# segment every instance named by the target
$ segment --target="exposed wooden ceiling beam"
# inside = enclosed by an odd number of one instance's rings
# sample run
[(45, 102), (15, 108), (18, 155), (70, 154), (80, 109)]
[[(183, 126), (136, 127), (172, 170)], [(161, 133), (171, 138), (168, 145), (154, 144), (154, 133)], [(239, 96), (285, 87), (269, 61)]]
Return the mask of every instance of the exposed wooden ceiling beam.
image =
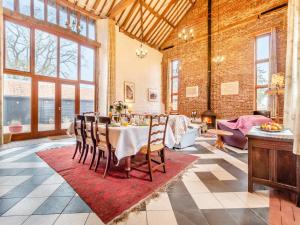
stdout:
[(135, 1), (133, 0), (122, 0), (112, 8), (111, 11), (110, 11), (108, 16), (113, 19), (118, 15), (130, 5)]
[[(161, 15), (158, 13), (151, 7), (147, 4), (146, 5), (145, 1), (141, 1), (141, 2), (143, 6), (144, 7), (151, 13), (156, 17), (159, 18)], [(163, 20), (172, 27), (174, 28), (175, 26), (167, 19), (163, 16), (160, 18)]]
[(160, 16), (155, 22), (149, 30), (144, 39), (145, 40), (147, 40), (152, 32), (153, 30), (153, 28), (154, 30), (156, 26), (162, 19), (169, 10), (177, 0), (171, 0)]
[(96, 0), (93, 6), (93, 10), (96, 11), (101, 1), (102, 0)]
[(130, 10), (127, 16), (121, 25), (120, 28), (121, 29), (125, 27), (126, 27), (126, 26), (135, 10), (138, 5), (137, 2), (138, 4), (138, 0), (136, 0)]
[(77, 5), (74, 5), (74, 3), (72, 3), (67, 0), (56, 0), (56, 1), (58, 4), (68, 8), (72, 10), (74, 10), (82, 14), (83, 15), (87, 16), (87, 17), (95, 19), (101, 19), (104, 17), (96, 15), (93, 12), (89, 11), (86, 10), (82, 8)]

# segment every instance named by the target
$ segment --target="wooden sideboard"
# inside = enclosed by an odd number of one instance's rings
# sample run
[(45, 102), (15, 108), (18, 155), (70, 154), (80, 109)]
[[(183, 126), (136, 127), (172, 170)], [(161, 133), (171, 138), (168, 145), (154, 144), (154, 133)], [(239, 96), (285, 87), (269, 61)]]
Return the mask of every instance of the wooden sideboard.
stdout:
[(293, 192), (297, 194), (297, 206), (300, 207), (300, 157), (292, 153), (293, 145), (293, 134), (288, 130), (276, 133), (271, 133), (260, 131), (258, 127), (253, 127), (247, 135), (248, 139), (248, 191), (253, 193), (253, 184), (256, 183), (280, 189), (284, 189)]

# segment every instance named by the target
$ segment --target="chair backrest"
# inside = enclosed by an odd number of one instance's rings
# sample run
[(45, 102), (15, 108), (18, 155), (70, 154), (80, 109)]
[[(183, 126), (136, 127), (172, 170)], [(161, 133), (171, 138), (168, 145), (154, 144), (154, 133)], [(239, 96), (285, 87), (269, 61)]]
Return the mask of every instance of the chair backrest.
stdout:
[(83, 141), (85, 137), (84, 130), (84, 116), (80, 115), (75, 115), (74, 120), (74, 132), (77, 140), (81, 139), (81, 137)]
[(170, 116), (161, 114), (162, 115), (152, 115), (150, 118), (150, 125), (148, 143), (148, 151), (150, 151), (150, 145), (155, 144), (161, 144), (165, 145), (165, 141), (166, 131), (169, 117)]
[(109, 125), (111, 124), (111, 120), (110, 117), (105, 117), (99, 116), (98, 119), (99, 124), (104, 124), (105, 128), (106, 129), (101, 129), (97, 132), (98, 142), (97, 144), (100, 144), (101, 142), (107, 146), (109, 148), (110, 148), (109, 135)]
[(89, 144), (96, 144), (97, 140), (97, 135), (96, 135), (98, 131), (98, 121), (96, 117), (94, 116), (84, 116), (84, 132), (86, 139), (86, 143)]

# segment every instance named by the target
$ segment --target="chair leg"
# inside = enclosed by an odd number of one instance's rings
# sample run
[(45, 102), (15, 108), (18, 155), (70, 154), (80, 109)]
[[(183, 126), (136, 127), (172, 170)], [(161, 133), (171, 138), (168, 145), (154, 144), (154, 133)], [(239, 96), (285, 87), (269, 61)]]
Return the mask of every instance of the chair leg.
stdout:
[[(85, 153), (86, 145), (85, 143), (82, 143), (82, 150), (80, 158), (78, 162), (80, 163)], [(87, 149), (87, 151), (88, 151), (88, 150)]]
[(100, 162), (101, 156), (102, 155), (101, 152), (102, 152), (99, 148), (98, 151), (98, 156), (95, 168), (95, 172), (96, 172)]
[(108, 154), (107, 159), (106, 166), (103, 177), (105, 178), (106, 175), (110, 167), (111, 159), (112, 155), (111, 157), (111, 150), (108, 150)]
[(80, 146), (78, 145), (80, 145), (78, 141), (76, 141), (76, 145), (74, 153), (72, 159), (74, 159)]
[(92, 155), (93, 154), (92, 158), (89, 169), (91, 169), (94, 163), (96, 152), (97, 148), (96, 150), (95, 146), (92, 147), (93, 149)]
[(87, 144), (85, 154), (83, 162), (84, 165), (88, 154), (88, 153), (90, 146), (88, 145)]
[(148, 155), (147, 159), (148, 163), (148, 166), (150, 178), (151, 183), (153, 181), (152, 174), (153, 176), (152, 172), (151, 159), (151, 155)]
[(162, 164), (163, 162), (163, 172), (166, 173), (165, 158), (165, 149), (162, 149), (160, 153), (161, 159)]

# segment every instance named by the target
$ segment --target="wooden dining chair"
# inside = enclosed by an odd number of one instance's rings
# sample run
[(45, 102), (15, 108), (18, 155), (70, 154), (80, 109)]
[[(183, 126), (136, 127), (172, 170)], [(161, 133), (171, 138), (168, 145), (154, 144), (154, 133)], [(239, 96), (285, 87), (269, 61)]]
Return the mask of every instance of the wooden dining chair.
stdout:
[(95, 170), (96, 172), (99, 165), (101, 157), (102, 156), (104, 156), (104, 153), (107, 152), (107, 160), (103, 177), (105, 177), (109, 169), (111, 164), (111, 160), (114, 155), (113, 153), (113, 149), (110, 143), (109, 138), (109, 126), (111, 123), (111, 119), (108, 117), (100, 117), (102, 116), (98, 117), (98, 121), (100, 125), (104, 125), (103, 129), (99, 129), (97, 132), (96, 143), (96, 147), (98, 150), (98, 156), (95, 168)]
[(96, 152), (95, 148), (96, 144), (96, 134), (98, 127), (98, 122), (95, 116), (93, 115), (85, 115), (84, 118), (84, 132), (86, 139), (86, 148), (85, 155), (83, 161), (83, 165), (85, 162), (89, 151), (89, 149), (92, 155), (93, 153), (93, 155), (89, 169), (91, 169), (94, 162)]
[[(131, 168), (136, 169), (142, 172), (150, 173), (149, 174), (151, 182), (153, 179), (153, 172), (159, 169), (160, 168), (162, 168), (164, 173), (166, 173), (165, 152), (165, 143), (166, 131), (169, 117), (167, 116), (169, 115), (152, 115), (150, 118), (150, 124), (148, 140), (148, 144), (142, 147), (139, 152), (142, 154), (146, 155), (146, 161), (139, 164), (138, 163), (138, 167), (133, 167)], [(148, 171), (145, 171), (138, 168), (139, 167), (146, 164), (148, 164)], [(157, 156), (157, 153), (161, 161), (154, 159), (154, 156)], [(152, 165), (153, 163), (157, 164), (153, 167)]]
[[(96, 172), (99, 165), (101, 157), (104, 157), (104, 153), (107, 152), (108, 156), (107, 157), (107, 161), (105, 169), (104, 176), (105, 177), (109, 169), (112, 155), (112, 149), (109, 140), (109, 127), (108, 127), (111, 122), (110, 118), (108, 117), (85, 116), (85, 128), (86, 140), (86, 144), (90, 149), (91, 147), (92, 158), (89, 169), (93, 167), (98, 149), (98, 158), (95, 166), (95, 170)], [(99, 124), (104, 124), (103, 130), (99, 128)], [(85, 156), (84, 163), (87, 155), (87, 151)]]
[(76, 142), (76, 145), (74, 153), (72, 159), (74, 159), (78, 151), (82, 154), (81, 155), (79, 161), (80, 162), (84, 153), (85, 148), (86, 144), (85, 144), (86, 142), (84, 132), (84, 117), (81, 115), (76, 115), (74, 118), (74, 130)]

